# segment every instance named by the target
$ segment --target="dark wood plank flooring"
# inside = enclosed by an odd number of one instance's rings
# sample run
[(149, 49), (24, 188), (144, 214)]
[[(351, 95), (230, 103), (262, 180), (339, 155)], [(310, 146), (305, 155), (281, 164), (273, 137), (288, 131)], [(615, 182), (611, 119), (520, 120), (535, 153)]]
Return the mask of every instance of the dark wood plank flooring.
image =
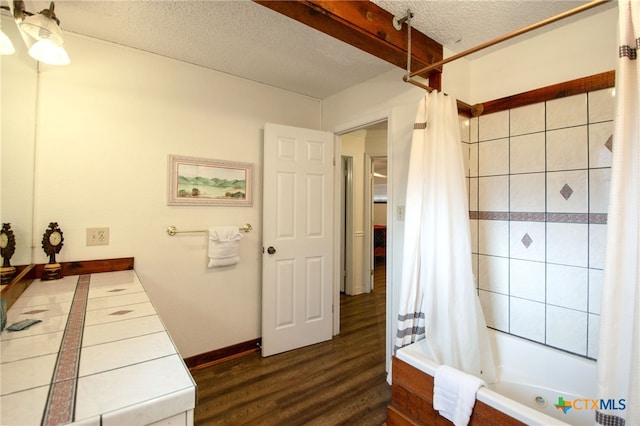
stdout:
[(198, 401), (195, 411), (195, 425), (382, 425), (386, 418), (386, 407), (390, 401), (390, 388), (386, 382), (385, 363), (385, 332), (386, 290), (384, 261), (376, 264), (374, 292), (353, 296), (341, 296), (341, 333), (330, 341), (265, 358), (255, 353), (191, 372), (198, 386)]

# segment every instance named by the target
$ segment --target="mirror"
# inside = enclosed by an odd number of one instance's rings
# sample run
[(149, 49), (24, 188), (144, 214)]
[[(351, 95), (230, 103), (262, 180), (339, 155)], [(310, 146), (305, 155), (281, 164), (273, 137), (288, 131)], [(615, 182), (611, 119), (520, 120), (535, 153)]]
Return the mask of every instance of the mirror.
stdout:
[(0, 223), (10, 223), (16, 239), (16, 249), (11, 261), (12, 266), (28, 265), (32, 263), (33, 244), (33, 216), (36, 121), (36, 106), (38, 71), (37, 62), (28, 55), (27, 48), (12, 17), (8, 11), (2, 10), (1, 28), (13, 43), (16, 51), (13, 55), (0, 56), (1, 137), (0, 142)]

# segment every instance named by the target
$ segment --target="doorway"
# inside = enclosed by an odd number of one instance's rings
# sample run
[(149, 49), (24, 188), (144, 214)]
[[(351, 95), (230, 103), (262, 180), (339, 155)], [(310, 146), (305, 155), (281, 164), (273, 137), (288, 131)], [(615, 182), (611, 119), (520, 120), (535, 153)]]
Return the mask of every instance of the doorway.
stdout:
[(387, 156), (371, 157), (372, 183), (371, 187), (372, 197), (371, 211), (372, 233), (372, 260), (373, 276), (372, 285), (374, 290), (376, 290), (376, 285), (382, 283), (386, 284), (387, 230), (387, 203), (388, 199), (387, 184), (388, 173), (387, 168)]
[(380, 282), (376, 274), (381, 274), (386, 282), (385, 268), (375, 268), (381, 265), (386, 266), (386, 249), (387, 169), (387, 156), (388, 126), (386, 120), (340, 135), (342, 162), (341, 225), (341, 292), (349, 296), (373, 292), (376, 281)]

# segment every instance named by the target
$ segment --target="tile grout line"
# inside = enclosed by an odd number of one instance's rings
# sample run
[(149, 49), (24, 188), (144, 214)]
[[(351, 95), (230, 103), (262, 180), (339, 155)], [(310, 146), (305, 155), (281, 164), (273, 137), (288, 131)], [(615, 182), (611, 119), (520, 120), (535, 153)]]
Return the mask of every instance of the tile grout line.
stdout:
[(82, 338), (83, 334), (90, 279), (91, 275), (80, 275), (77, 285), (54, 370), (41, 426), (50, 426), (70, 423), (74, 421), (75, 413), (75, 405)]

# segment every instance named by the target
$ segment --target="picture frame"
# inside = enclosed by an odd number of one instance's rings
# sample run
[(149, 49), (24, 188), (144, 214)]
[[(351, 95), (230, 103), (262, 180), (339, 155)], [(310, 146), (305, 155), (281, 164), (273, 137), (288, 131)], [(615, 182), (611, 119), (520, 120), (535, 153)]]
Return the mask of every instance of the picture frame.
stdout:
[(175, 155), (170, 154), (168, 161), (168, 205), (215, 206), (252, 206), (252, 199), (253, 164), (249, 163), (228, 161)]

